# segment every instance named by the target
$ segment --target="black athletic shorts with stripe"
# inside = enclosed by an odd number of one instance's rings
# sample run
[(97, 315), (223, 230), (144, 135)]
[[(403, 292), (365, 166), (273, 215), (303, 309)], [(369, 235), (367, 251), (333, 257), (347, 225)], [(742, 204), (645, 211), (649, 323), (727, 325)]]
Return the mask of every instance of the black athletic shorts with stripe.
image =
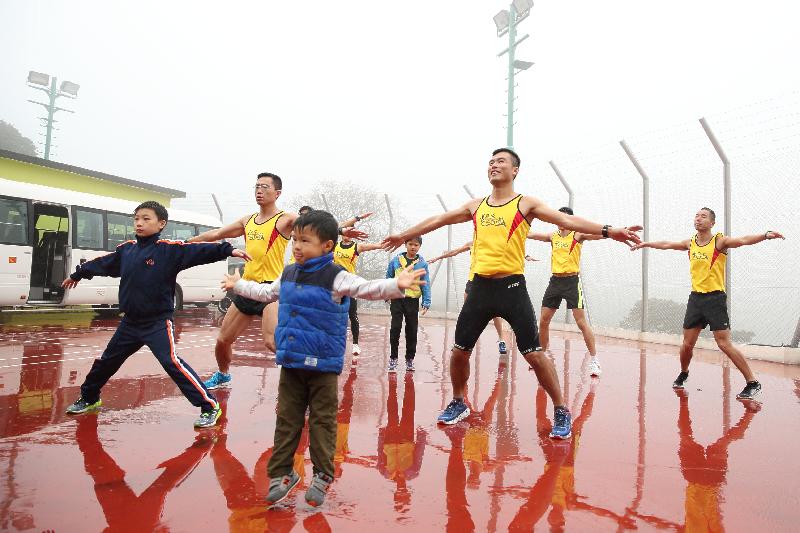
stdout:
[(562, 299), (566, 301), (568, 309), (584, 309), (584, 300), (582, 286), (578, 275), (572, 276), (551, 276), (549, 283), (542, 300), (542, 307), (559, 309)]
[[(250, 316), (263, 316), (263, 311), (267, 304), (266, 303), (250, 299), (240, 295), (231, 293), (231, 301), (241, 313)], [(260, 283), (272, 283), (272, 281), (264, 281)]]
[(500, 317), (508, 322), (514, 332), (521, 355), (541, 349), (536, 317), (527, 290), (524, 275), (516, 275), (500, 278), (487, 278), (475, 274), (469, 292), (458, 318), (455, 333), (455, 347), (468, 352), (472, 351), (480, 335), (491, 320), (495, 317)]
[(688, 301), (683, 326), (684, 329), (704, 328), (709, 325), (711, 331), (730, 329), (729, 318), (726, 302), (726, 293), (723, 291), (715, 291), (707, 293), (702, 293), (691, 291)]

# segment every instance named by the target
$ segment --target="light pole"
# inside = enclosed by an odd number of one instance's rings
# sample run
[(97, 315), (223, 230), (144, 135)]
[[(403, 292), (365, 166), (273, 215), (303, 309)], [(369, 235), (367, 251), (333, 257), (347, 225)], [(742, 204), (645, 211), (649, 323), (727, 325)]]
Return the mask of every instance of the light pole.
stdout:
[(79, 85), (69, 81), (64, 81), (58, 88), (56, 76), (51, 78), (48, 74), (30, 71), (27, 80), (29, 87), (45, 92), (48, 97), (48, 103), (45, 103), (32, 100), (28, 100), (29, 102), (43, 106), (47, 111), (47, 117), (40, 117), (44, 122), (43, 124), (46, 128), (46, 138), (44, 155), (44, 159), (49, 160), (53, 125), (54, 121), (53, 116), (57, 111), (66, 111), (70, 113), (74, 113), (74, 111), (68, 109), (57, 107), (55, 105), (56, 98), (62, 96), (73, 99), (77, 98), (77, 93), (79, 89)]
[(528, 16), (533, 5), (533, 0), (513, 0), (508, 10), (501, 10), (494, 17), (498, 38), (508, 34), (508, 47), (500, 53), (498, 57), (508, 54), (508, 71), (507, 78), (508, 84), (507, 93), (508, 97), (507, 108), (507, 147), (513, 148), (514, 104), (515, 74), (531, 67), (535, 63), (515, 59), (516, 46), (529, 37), (528, 33), (517, 41), (517, 25)]

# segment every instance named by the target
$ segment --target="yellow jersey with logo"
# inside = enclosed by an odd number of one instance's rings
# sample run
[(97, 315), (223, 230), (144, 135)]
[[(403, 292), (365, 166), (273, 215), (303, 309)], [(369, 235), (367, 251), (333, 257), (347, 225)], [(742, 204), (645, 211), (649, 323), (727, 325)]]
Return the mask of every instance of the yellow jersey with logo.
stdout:
[(725, 274), (726, 254), (718, 250), (716, 246), (717, 239), (721, 237), (723, 233), (717, 233), (707, 244), (700, 246), (697, 241), (697, 234), (692, 238), (689, 251), (690, 271), (692, 282), (692, 291), (700, 293), (707, 293), (715, 291), (725, 291)]
[(551, 256), (551, 268), (553, 274), (563, 274), (578, 273), (580, 269), (580, 263), (582, 244), (576, 240), (574, 231), (570, 231), (566, 237), (562, 237), (558, 230), (551, 235), (551, 245), (552, 249)]
[(344, 244), (339, 241), (335, 246), (333, 252), (333, 261), (341, 266), (351, 273), (355, 273), (356, 264), (358, 255), (357, 244), (356, 242), (351, 242), (348, 244)]
[(246, 252), (253, 259), (245, 264), (243, 279), (259, 282), (278, 280), (284, 268), (284, 257), (288, 239), (279, 233), (276, 226), (277, 222), (284, 212), (280, 211), (263, 223), (256, 223), (257, 213), (251, 216), (245, 226), (245, 244)]
[[(406, 268), (410, 265), (416, 264), (419, 260), (419, 254), (412, 260), (407, 257), (405, 252), (397, 255), (400, 266), (399, 268), (395, 269), (394, 277), (396, 277)], [(417, 298), (421, 297), (422, 292), (419, 286), (409, 288), (404, 291), (406, 297)]]
[(518, 195), (503, 205), (495, 206), (488, 203), (488, 197), (484, 198), (473, 215), (474, 232), (473, 245), (471, 250), (472, 258), (471, 273), (483, 276), (506, 276), (524, 273), (525, 242), (530, 225), (518, 208), (523, 195)]

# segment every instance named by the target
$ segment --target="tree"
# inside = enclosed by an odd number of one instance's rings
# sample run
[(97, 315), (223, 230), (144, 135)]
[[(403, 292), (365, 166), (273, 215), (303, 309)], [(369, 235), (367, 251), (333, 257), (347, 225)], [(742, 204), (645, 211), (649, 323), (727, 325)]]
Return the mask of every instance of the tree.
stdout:
[(0, 120), (0, 148), (21, 154), (37, 157), (37, 153), (35, 145), (30, 139), (24, 136), (11, 124), (4, 121)]

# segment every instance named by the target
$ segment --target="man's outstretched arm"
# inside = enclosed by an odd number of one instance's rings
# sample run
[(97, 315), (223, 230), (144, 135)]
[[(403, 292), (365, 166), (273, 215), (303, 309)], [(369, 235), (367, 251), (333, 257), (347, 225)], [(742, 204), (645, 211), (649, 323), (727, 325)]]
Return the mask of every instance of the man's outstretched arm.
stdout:
[(443, 226), (470, 221), (473, 211), (481, 200), (475, 199), (470, 201), (458, 208), (444, 213), (430, 217), (400, 233), (387, 236), (381, 243), (383, 248), (390, 251), (396, 249), (410, 238), (417, 236), (422, 236)]

